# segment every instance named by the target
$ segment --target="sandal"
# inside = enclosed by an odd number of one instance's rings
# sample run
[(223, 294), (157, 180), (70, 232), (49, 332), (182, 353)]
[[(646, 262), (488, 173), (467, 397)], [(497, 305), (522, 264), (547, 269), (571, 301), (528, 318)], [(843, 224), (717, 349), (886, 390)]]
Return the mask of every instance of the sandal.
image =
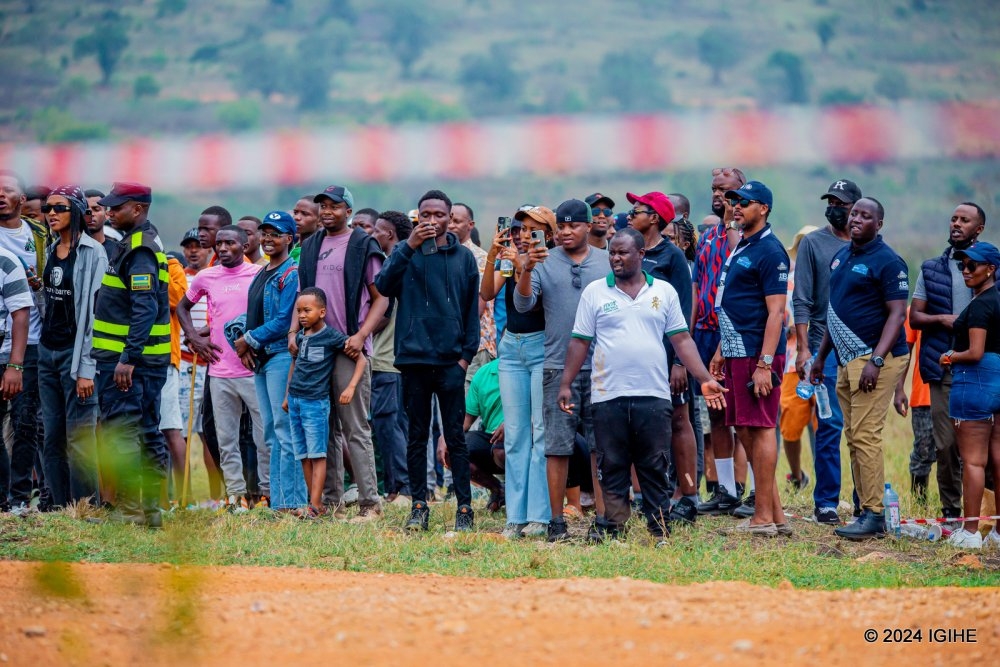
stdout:
[(505, 492), (503, 487), (497, 490), (491, 491), (490, 497), (487, 506), (488, 511), (492, 513), (498, 512), (505, 504)]

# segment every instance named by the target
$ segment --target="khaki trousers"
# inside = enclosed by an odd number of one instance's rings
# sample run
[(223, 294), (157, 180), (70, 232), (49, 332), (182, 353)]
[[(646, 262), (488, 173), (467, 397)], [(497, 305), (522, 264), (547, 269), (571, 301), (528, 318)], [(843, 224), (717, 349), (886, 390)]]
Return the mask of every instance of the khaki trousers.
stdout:
[(844, 422), (843, 434), (848, 444), (854, 481), (862, 509), (878, 512), (883, 511), (884, 475), (884, 466), (882, 433), (898, 379), (905, 370), (909, 355), (895, 357), (890, 354), (879, 374), (875, 389), (870, 392), (863, 392), (859, 388), (861, 374), (871, 355), (860, 357), (839, 368), (837, 383), (837, 396), (843, 412)]

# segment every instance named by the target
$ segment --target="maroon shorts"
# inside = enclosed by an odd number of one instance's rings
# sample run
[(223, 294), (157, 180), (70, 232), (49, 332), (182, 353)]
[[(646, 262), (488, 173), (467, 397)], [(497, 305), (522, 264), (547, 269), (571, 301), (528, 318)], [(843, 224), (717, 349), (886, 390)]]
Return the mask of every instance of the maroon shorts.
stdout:
[(758, 362), (757, 358), (744, 358), (726, 359), (724, 367), (725, 385), (729, 391), (725, 394), (726, 406), (725, 422), (727, 426), (773, 428), (777, 426), (781, 395), (781, 386), (786, 355), (776, 355), (771, 368), (777, 376), (777, 381), (767, 397), (758, 398), (746, 385), (751, 381)]

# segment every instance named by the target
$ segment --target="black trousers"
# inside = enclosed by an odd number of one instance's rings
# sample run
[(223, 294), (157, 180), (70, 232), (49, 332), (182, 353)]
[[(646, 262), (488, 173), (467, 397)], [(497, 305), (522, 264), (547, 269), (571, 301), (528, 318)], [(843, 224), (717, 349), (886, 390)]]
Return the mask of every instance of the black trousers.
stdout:
[[(3, 418), (10, 413), (13, 438), (9, 460), (0, 433), (0, 468), (4, 469), (0, 476), (0, 490), (5, 500), (8, 491), (12, 505), (30, 502), (32, 490), (32, 474), (39, 459), (41, 436), (38, 384), (38, 344), (26, 346), (22, 375), (22, 391), (8, 402), (3, 402), (6, 410), (0, 409), (0, 432)], [(39, 464), (37, 471), (41, 481), (43, 469)], [(6, 363), (0, 366), (0, 372), (6, 369)]]
[(432, 396), (437, 396), (441, 414), (443, 435), (448, 449), (454, 483), (455, 494), (458, 505), (471, 505), (471, 493), (469, 459), (463, 426), (465, 415), (465, 395), (464, 390), (465, 372), (458, 363), (443, 365), (409, 365), (401, 368), (404, 405), (409, 421), (407, 449), (407, 461), (410, 489), (414, 501), (426, 499), (427, 495), (427, 451), (431, 420), (431, 406)]
[(621, 397), (606, 401), (593, 403), (595, 445), (598, 467), (598, 476), (604, 496), (606, 519), (612, 529), (622, 529), (631, 515), (629, 492), (631, 485), (631, 467), (635, 467), (642, 492), (642, 511), (646, 518), (649, 531), (656, 537), (668, 534), (667, 518), (670, 510), (669, 479), (672, 408), (671, 400), (652, 397)]
[(159, 428), (161, 395), (167, 372), (166, 366), (154, 367), (136, 366), (133, 371), (131, 388), (123, 393), (114, 383), (115, 364), (98, 364), (94, 387), (98, 393), (103, 437), (120, 503), (128, 505), (138, 502), (141, 496), (144, 509), (151, 510), (158, 507), (161, 486), (167, 475), (168, 452), (165, 439)]

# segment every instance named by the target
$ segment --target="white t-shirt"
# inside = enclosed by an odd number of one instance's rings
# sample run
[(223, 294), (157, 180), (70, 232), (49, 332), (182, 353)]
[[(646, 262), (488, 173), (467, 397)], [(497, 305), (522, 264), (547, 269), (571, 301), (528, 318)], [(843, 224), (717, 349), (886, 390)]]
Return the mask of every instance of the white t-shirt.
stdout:
[[(34, 237), (30, 228), (22, 219), (20, 229), (8, 229), (0, 226), (0, 248), (8, 251), (23, 262), (23, 266), (31, 267), (41, 279), (40, 271), (38, 271)], [(30, 313), (28, 343), (30, 345), (38, 344), (41, 332), (41, 313), (33, 301)], [(10, 341), (5, 341), (4, 346), (9, 350)]]
[(634, 300), (616, 286), (612, 275), (587, 285), (581, 296), (572, 333), (573, 337), (594, 341), (591, 381), (591, 402), (597, 403), (625, 396), (651, 396), (670, 399), (669, 370), (663, 336), (688, 331), (676, 291), (666, 282), (645, 274), (646, 281)]
[(10, 334), (12, 323), (11, 312), (27, 307), (32, 308), (34, 303), (24, 269), (19, 260), (6, 250), (0, 249), (0, 321), (5, 335), (0, 353), (5, 361), (9, 359), (12, 344)]

